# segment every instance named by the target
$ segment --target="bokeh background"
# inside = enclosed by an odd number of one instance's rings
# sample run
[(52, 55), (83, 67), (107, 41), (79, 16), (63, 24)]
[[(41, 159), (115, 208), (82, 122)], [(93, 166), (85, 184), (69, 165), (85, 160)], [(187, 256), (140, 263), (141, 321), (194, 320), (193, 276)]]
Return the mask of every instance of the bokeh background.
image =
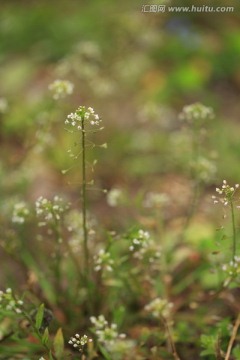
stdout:
[[(198, 101), (213, 108), (216, 116), (209, 126), (209, 155), (217, 168), (206, 184), (202, 209), (205, 215), (204, 225), (200, 224), (201, 229), (215, 228), (206, 221), (215, 215), (209, 209), (209, 195), (224, 178), (237, 182), (240, 177), (240, 125), (239, 120), (240, 100), (240, 32), (239, 1), (213, 1), (203, 5), (201, 1), (164, 2), (168, 5), (185, 6), (191, 5), (234, 6), (234, 11), (227, 13), (145, 13), (141, 11), (143, 4), (153, 4), (147, 0), (143, 3), (132, 0), (117, 2), (108, 0), (96, 1), (0, 1), (0, 139), (1, 149), (0, 172), (1, 216), (3, 229), (15, 202), (24, 199), (33, 203), (39, 195), (51, 196), (58, 193), (69, 197), (75, 206), (79, 206), (79, 168), (69, 157), (67, 152), (72, 140), (64, 129), (64, 119), (80, 105), (92, 106), (102, 117), (105, 129), (94, 138), (97, 143), (108, 143), (108, 150), (96, 147), (89, 155), (89, 160), (98, 159), (94, 174), (96, 188), (103, 189), (121, 188), (126, 193), (122, 206), (113, 213), (103, 192), (90, 192), (90, 206), (103, 224), (114, 229), (138, 220), (154, 227), (146, 213), (141, 215), (137, 209), (141, 204), (141, 195), (149, 191), (168, 193), (170, 203), (166, 217), (168, 221), (174, 220), (174, 224), (185, 214), (190, 184), (189, 171), (188, 141), (181, 132), (182, 126), (178, 116), (184, 106)], [(74, 83), (74, 95), (59, 101), (54, 101), (48, 87), (56, 79), (66, 79)], [(5, 253), (4, 260), (1, 264), (1, 282), (14, 278), (15, 274)], [(6, 237), (11, 238), (12, 234), (9, 229)], [(127, 205), (126, 198), (132, 200)], [(70, 169), (66, 174), (61, 171)]]

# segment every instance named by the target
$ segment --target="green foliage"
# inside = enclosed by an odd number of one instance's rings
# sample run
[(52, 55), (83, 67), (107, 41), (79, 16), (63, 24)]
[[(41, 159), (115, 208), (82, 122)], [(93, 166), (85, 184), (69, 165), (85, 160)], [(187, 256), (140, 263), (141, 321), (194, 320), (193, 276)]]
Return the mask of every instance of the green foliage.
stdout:
[[(201, 345), (204, 350), (202, 350), (200, 355), (202, 356), (211, 355), (216, 355), (216, 351), (218, 338), (217, 336), (209, 335), (201, 335)], [(213, 357), (212, 357), (213, 359), (215, 358)]]
[(55, 334), (53, 345), (55, 354), (58, 359), (61, 359), (63, 357), (64, 353), (64, 340), (62, 330), (60, 327), (57, 331), (56, 336)]
[(44, 314), (44, 308), (45, 308), (44, 304), (41, 304), (38, 309), (37, 312), (35, 320), (35, 325), (38, 331), (39, 329), (40, 331), (40, 329), (42, 325)]

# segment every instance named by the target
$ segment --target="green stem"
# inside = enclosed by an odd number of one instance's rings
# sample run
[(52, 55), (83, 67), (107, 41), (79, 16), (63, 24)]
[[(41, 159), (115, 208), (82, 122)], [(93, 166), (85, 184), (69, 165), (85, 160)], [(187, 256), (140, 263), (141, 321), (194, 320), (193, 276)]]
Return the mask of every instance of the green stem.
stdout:
[(85, 150), (86, 144), (86, 133), (84, 127), (84, 118), (83, 116), (81, 121), (82, 131), (82, 211), (83, 231), (83, 242), (84, 258), (85, 264), (84, 268), (86, 279), (87, 280), (88, 280), (89, 268), (89, 260), (88, 241), (88, 232), (87, 225), (86, 212), (87, 206), (86, 185), (86, 154)]
[(176, 348), (171, 332), (170, 327), (168, 323), (168, 320), (162, 316), (161, 319), (164, 325), (166, 332), (167, 336), (171, 349), (172, 354), (175, 360), (181, 360), (177, 352)]
[(185, 223), (183, 229), (183, 233), (185, 233), (188, 228), (190, 223), (192, 219), (195, 214), (198, 204), (200, 196), (200, 185), (198, 181), (194, 184), (192, 200), (190, 205), (190, 209), (189, 209), (187, 217), (185, 221)]
[(236, 230), (235, 217), (233, 203), (232, 199), (230, 203), (231, 207), (231, 212), (232, 224), (232, 228), (233, 244), (233, 254), (232, 258), (234, 261), (234, 258), (236, 254)]
[(61, 294), (61, 253), (60, 244), (61, 234), (58, 221), (53, 214), (54, 219), (54, 223), (52, 228), (54, 233), (55, 239), (55, 256), (56, 254), (55, 261), (54, 269), (56, 282), (57, 289)]

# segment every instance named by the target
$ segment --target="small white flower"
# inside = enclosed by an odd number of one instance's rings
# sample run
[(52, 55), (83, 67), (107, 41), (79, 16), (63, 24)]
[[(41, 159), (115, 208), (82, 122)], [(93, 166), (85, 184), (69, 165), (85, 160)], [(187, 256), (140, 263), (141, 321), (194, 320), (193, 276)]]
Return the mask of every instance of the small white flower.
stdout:
[(22, 201), (14, 205), (13, 213), (12, 218), (12, 222), (20, 224), (23, 224), (27, 218), (29, 216), (30, 212), (28, 208), (26, 203)]
[[(65, 124), (68, 125), (69, 123), (69, 118), (71, 121), (71, 125), (80, 131), (83, 131), (83, 126), (87, 125), (86, 120), (89, 124), (93, 126), (99, 126), (101, 121), (101, 120), (98, 114), (95, 114), (95, 111), (90, 107), (86, 108), (85, 106), (80, 106), (75, 112), (68, 115), (66, 121), (65, 119)], [(101, 129), (102, 128), (98, 129), (101, 130)]]
[(82, 352), (84, 347), (88, 342), (92, 342), (92, 339), (89, 339), (87, 335), (80, 336), (79, 334), (75, 334), (75, 337), (71, 337), (69, 341), (67, 342), (71, 345), (75, 348), (76, 348), (81, 352)]

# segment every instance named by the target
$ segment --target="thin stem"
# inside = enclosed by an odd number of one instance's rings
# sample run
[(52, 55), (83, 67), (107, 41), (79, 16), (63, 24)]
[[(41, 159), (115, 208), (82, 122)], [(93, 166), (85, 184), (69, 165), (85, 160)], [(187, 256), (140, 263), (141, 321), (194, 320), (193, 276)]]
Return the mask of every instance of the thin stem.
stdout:
[(233, 203), (232, 199), (230, 203), (231, 207), (231, 212), (232, 224), (232, 228), (233, 244), (233, 257), (232, 255), (233, 261), (236, 254), (236, 231), (235, 216), (233, 204)]
[[(54, 271), (55, 271), (56, 283), (58, 291), (61, 293), (61, 251), (60, 247), (61, 237), (59, 225), (59, 223), (55, 217), (54, 217), (54, 221), (53, 230), (55, 237), (55, 246), (56, 256), (54, 260), (55, 260)], [(52, 215), (54, 216), (54, 214)]]
[(222, 356), (221, 352), (222, 354), (221, 347), (221, 340), (219, 334), (218, 334), (216, 346), (216, 360), (222, 360)]
[(173, 356), (175, 360), (181, 360), (177, 352), (176, 348), (171, 332), (167, 319), (166, 319), (163, 317), (161, 317), (161, 319), (163, 323), (166, 330), (167, 335), (170, 345), (172, 353)]
[[(192, 219), (195, 214), (198, 204), (200, 196), (200, 190), (201, 190), (199, 181), (196, 177), (193, 170), (191, 172), (191, 178), (192, 176), (194, 182), (193, 185), (193, 190), (192, 199), (188, 213), (186, 219), (183, 229), (183, 233), (185, 233), (188, 228), (190, 223)], [(193, 127), (193, 133), (192, 154), (192, 161), (198, 164), (200, 156), (201, 144), (199, 139), (199, 135), (198, 128)]]
[(240, 313), (239, 313), (235, 324), (233, 329), (232, 333), (228, 346), (226, 355), (224, 360), (229, 360), (230, 358), (231, 352), (235, 339), (237, 335), (238, 329), (240, 325)]
[(199, 181), (198, 181), (194, 183), (193, 190), (192, 200), (190, 206), (190, 208), (187, 215), (183, 229), (183, 234), (185, 233), (188, 228), (190, 223), (192, 219), (195, 214), (198, 204), (200, 196), (200, 186)]
[(83, 240), (84, 258), (85, 264), (84, 269), (86, 277), (86, 281), (88, 279), (89, 269), (89, 260), (88, 241), (88, 233), (87, 224), (86, 213), (87, 207), (86, 184), (87, 186), (86, 177), (86, 154), (85, 150), (86, 144), (86, 133), (84, 127), (84, 118), (83, 116), (81, 121), (82, 133), (82, 183), (82, 211), (83, 231)]

